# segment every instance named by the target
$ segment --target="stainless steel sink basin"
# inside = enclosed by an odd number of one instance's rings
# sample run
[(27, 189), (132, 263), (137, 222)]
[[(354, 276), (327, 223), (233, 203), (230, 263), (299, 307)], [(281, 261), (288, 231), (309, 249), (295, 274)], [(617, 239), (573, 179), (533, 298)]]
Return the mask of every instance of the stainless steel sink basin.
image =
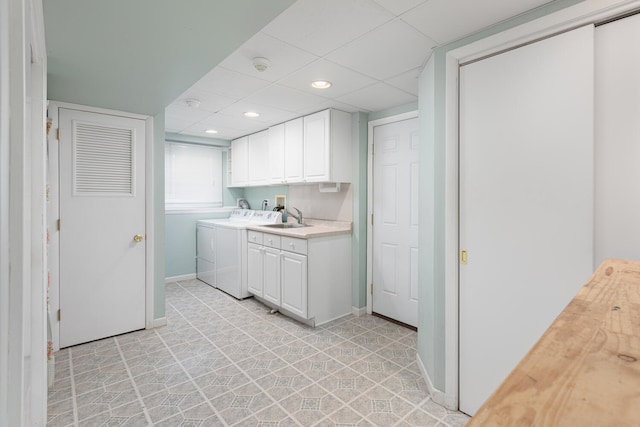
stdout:
[(306, 227), (310, 227), (311, 225), (295, 223), (279, 223), (275, 224), (269, 224), (263, 225), (264, 227), (281, 229), (296, 228)]

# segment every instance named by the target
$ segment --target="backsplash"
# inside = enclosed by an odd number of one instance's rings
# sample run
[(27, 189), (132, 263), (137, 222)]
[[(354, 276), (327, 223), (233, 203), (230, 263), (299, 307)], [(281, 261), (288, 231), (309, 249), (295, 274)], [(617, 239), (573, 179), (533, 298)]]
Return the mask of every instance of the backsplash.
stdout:
[(296, 207), (302, 211), (304, 217), (327, 220), (353, 222), (353, 200), (351, 184), (342, 184), (341, 191), (336, 193), (326, 192), (319, 192), (319, 184), (310, 184), (308, 185), (293, 185), (289, 186), (289, 194), (287, 200), (287, 208)]

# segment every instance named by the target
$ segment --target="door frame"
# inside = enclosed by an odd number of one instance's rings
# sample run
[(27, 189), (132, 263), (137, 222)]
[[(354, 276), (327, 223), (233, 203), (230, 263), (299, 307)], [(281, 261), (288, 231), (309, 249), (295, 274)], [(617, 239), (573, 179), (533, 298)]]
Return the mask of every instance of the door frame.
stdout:
[(374, 129), (375, 127), (411, 119), (419, 117), (417, 109), (409, 112), (399, 114), (379, 119), (368, 122), (367, 184), (367, 239), (366, 288), (366, 314), (372, 314), (372, 299), (373, 291), (372, 287), (373, 273), (373, 238), (373, 226), (372, 222), (373, 210), (373, 157)]
[(593, 0), (579, 3), (548, 15), (446, 52), (444, 71), (445, 82), (444, 129), (445, 157), (444, 171), (445, 183), (445, 211), (444, 226), (445, 248), (444, 258), (445, 302), (445, 390), (442, 391), (429, 387), (435, 401), (451, 409), (457, 409), (459, 396), (459, 264), (458, 260), (459, 248), (459, 153), (458, 78), (460, 65), (486, 57), (589, 24), (596, 24), (618, 16), (623, 16), (640, 8), (640, 0)]
[(51, 267), (50, 300), (50, 308), (52, 315), (52, 331), (54, 351), (59, 350), (60, 324), (55, 315), (60, 306), (59, 298), (60, 294), (59, 282), (60, 260), (59, 233), (57, 229), (57, 221), (60, 217), (59, 194), (59, 142), (57, 138), (57, 131), (59, 127), (59, 109), (62, 108), (143, 120), (145, 121), (145, 240), (145, 328), (150, 329), (160, 325), (154, 318), (155, 279), (154, 270), (155, 266), (154, 255), (155, 240), (154, 235), (154, 218), (155, 184), (153, 180), (154, 174), (154, 150), (153, 117), (144, 115), (100, 108), (56, 101), (49, 101), (49, 117), (52, 121), (52, 126), (49, 135), (50, 182), (49, 197), (51, 207), (47, 221), (50, 235), (50, 249), (49, 263)]

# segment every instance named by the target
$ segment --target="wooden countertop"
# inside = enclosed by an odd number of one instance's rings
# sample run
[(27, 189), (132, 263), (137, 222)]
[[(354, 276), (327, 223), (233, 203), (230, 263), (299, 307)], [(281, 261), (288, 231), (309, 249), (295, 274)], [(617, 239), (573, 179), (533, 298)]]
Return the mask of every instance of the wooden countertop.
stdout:
[(292, 228), (285, 228), (281, 229), (277, 228), (273, 228), (257, 225), (248, 225), (246, 229), (279, 235), (307, 239), (317, 237), (323, 237), (344, 234), (351, 234), (352, 226), (351, 222), (332, 221), (313, 219), (304, 219), (304, 223), (309, 225), (308, 227)]
[(602, 426), (640, 426), (640, 262), (617, 259), (606, 259), (539, 340), (470, 421), (466, 426), (565, 426), (569, 427)]

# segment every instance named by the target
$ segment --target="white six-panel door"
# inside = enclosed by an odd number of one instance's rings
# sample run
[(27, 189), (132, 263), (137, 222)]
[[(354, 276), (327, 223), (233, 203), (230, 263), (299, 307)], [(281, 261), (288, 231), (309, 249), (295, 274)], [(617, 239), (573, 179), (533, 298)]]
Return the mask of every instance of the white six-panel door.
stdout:
[(589, 26), (460, 67), (460, 250), (468, 250), (467, 263), (459, 266), (459, 305), (459, 407), (464, 413), (473, 414), (531, 347), (589, 277), (593, 268), (593, 207), (594, 203), (593, 140), (593, 27)]
[(145, 122), (142, 120), (60, 108), (60, 216), (61, 220), (60, 241), (60, 346), (64, 347), (144, 328), (145, 322)]
[(418, 151), (419, 146), (418, 119), (413, 118), (374, 127), (373, 184), (373, 213), (372, 278), (373, 288), (372, 311), (413, 326), (418, 327)]

